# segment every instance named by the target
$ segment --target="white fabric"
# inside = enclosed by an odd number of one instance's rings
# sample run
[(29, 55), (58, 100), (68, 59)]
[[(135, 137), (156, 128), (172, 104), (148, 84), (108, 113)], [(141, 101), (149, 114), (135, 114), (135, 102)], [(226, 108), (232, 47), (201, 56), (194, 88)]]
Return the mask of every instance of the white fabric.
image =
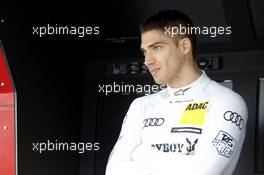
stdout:
[(106, 170), (106, 175), (209, 175), (231, 175), (235, 168), (241, 151), (245, 136), (247, 119), (247, 107), (243, 99), (240, 95), (210, 79), (204, 72), (197, 80), (185, 87), (174, 89), (169, 87), (155, 94), (138, 98), (132, 102), (123, 123), (119, 138), (115, 145), (109, 158)]

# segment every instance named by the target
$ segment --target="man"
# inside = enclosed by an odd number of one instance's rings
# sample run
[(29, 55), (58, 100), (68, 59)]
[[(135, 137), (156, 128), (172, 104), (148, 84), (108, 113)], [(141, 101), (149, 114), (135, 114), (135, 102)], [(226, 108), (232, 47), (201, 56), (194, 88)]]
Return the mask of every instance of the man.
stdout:
[(241, 96), (229, 89), (217, 83), (209, 78), (204, 71), (199, 69), (195, 60), (195, 45), (196, 39), (194, 34), (184, 33), (179, 33), (173, 37), (172, 32), (167, 30), (182, 26), (189, 27), (193, 26), (189, 18), (185, 15), (175, 10), (165, 10), (147, 19), (140, 25), (141, 35), (141, 48), (145, 57), (145, 62), (156, 83), (161, 84), (167, 84), (167, 88), (157, 93), (135, 99), (132, 103), (123, 122), (120, 136), (111, 153), (106, 170), (106, 175), (223, 175), (231, 175), (234, 170), (239, 158), (245, 136), (247, 119), (247, 108), (245, 103)]

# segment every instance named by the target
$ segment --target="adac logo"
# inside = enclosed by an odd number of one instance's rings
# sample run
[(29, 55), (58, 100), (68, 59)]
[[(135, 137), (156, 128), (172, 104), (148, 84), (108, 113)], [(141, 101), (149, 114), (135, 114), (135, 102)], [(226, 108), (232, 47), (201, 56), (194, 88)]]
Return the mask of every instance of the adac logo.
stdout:
[(179, 123), (180, 124), (184, 124), (199, 125), (203, 125), (205, 116), (209, 102), (207, 101), (205, 102), (191, 103), (187, 104), (185, 110), (180, 118)]
[(192, 110), (206, 109), (208, 104), (208, 102), (203, 102), (205, 103), (196, 103), (188, 104), (188, 105), (185, 110), (185, 111)]

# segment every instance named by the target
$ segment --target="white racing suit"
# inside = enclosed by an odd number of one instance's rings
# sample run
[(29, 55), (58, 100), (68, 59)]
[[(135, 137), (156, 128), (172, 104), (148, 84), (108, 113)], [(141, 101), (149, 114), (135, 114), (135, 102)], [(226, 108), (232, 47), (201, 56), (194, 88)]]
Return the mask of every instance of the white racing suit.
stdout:
[(138, 98), (133, 101), (124, 119), (120, 135), (109, 157), (105, 175), (231, 175), (235, 168), (241, 151), (245, 136), (248, 111), (245, 103), (242, 97), (233, 91), (208, 78), (203, 70), (203, 74), (196, 80), (190, 84), (184, 87), (175, 89), (168, 87), (157, 93), (151, 95)]

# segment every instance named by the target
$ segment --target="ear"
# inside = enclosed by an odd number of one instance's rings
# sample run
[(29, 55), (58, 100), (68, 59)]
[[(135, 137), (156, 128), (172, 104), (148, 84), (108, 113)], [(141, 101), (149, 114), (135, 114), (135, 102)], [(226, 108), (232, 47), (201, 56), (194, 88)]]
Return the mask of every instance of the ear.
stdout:
[(179, 41), (179, 46), (183, 54), (185, 55), (191, 52), (192, 47), (191, 42), (189, 38), (184, 38)]

